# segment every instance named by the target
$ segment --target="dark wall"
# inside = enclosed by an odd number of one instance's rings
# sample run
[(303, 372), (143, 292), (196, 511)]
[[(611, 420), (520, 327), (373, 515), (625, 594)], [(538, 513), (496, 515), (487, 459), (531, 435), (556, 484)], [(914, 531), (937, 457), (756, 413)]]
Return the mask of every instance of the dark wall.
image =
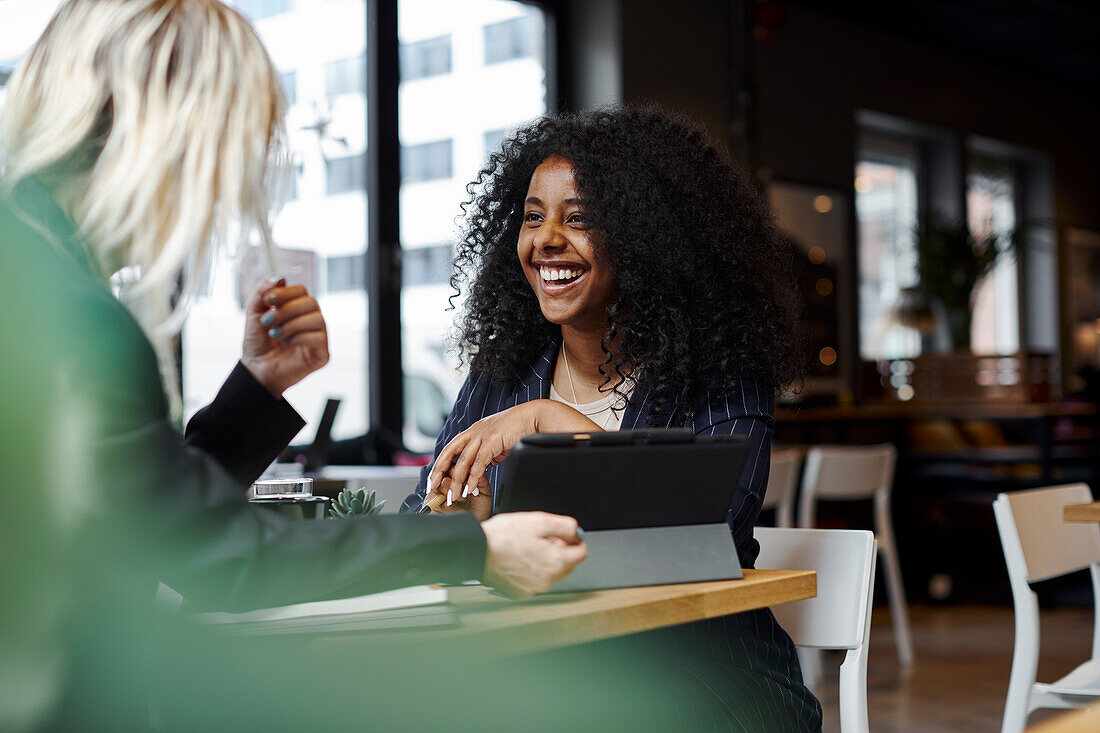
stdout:
[(751, 42), (751, 74), (755, 93), (754, 164), (770, 168), (774, 177), (850, 189), (852, 182), (856, 109), (868, 109), (952, 130), (961, 135), (980, 135), (1047, 153), (1053, 165), (1055, 177), (1055, 213), (1057, 224), (1100, 229), (1100, 106), (1089, 95), (928, 45), (915, 43), (868, 26), (833, 18), (811, 9), (789, 5), (770, 45)]
[(687, 113), (706, 126), (711, 135), (723, 142), (727, 141), (730, 118), (730, 29), (731, 3), (727, 0), (695, 0), (691, 2), (669, 2), (665, 0), (624, 0), (621, 10), (623, 75), (623, 100), (629, 102), (658, 101), (666, 107)]

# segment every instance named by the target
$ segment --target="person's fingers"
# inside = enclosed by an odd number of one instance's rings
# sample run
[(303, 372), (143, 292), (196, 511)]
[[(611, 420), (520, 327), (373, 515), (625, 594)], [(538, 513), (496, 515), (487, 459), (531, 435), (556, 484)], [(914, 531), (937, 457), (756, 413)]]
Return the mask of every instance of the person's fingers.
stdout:
[(270, 338), (287, 341), (296, 335), (307, 332), (323, 332), (326, 328), (324, 319), (319, 311), (314, 311), (289, 320), (282, 325), (271, 328), (267, 333)]
[(485, 477), (485, 471), (487, 467), (494, 464), (495, 457), (500, 453), (498, 441), (484, 441), (476, 455), (470, 464), (469, 473), (464, 486), (464, 492), (467, 486), (471, 491), (479, 487)]
[(248, 312), (257, 313), (262, 313), (270, 307), (264, 300), (264, 296), (274, 289), (285, 286), (286, 282), (285, 278), (280, 278), (282, 277), (264, 281), (259, 285), (250, 298), (246, 307)]
[(270, 328), (282, 325), (298, 317), (314, 312), (320, 312), (319, 304), (315, 299), (309, 296), (303, 296), (281, 304), (275, 308), (265, 307), (267, 310), (261, 318), (261, 323)]
[(563, 577), (573, 570), (582, 562), (587, 558), (587, 545), (582, 541), (575, 544), (564, 545), (558, 548), (559, 557), (564, 566), (564, 572)]
[(326, 362), (328, 357), (328, 340), (327, 333), (323, 331), (307, 331), (307, 332), (296, 334), (282, 339), (284, 343), (294, 346), (312, 349), (316, 360)]
[(470, 466), (480, 450), (482, 445), (482, 440), (480, 436), (473, 436), (463, 449), (449, 472), (453, 486), (457, 492), (461, 492), (468, 482)]
[(461, 453), (470, 439), (469, 433), (465, 431), (452, 439), (439, 454), (433, 467), (429, 474), (428, 491), (439, 493), (438, 489), (442, 481), (450, 472), (455, 456)]
[(275, 307), (308, 294), (307, 289), (302, 285), (295, 285), (287, 287), (276, 287), (269, 290), (263, 295), (262, 300), (265, 307)]
[(577, 520), (571, 517), (539, 512), (537, 516), (539, 521), (538, 531), (541, 536), (546, 538), (553, 537), (558, 537), (571, 544), (580, 543), (579, 526)]

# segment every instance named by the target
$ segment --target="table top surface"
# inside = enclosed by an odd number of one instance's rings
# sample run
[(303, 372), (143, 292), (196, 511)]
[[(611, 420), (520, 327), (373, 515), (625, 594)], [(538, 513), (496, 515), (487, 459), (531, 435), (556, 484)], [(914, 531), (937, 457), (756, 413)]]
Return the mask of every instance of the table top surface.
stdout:
[(459, 626), (435, 630), (402, 631), (385, 634), (385, 641), (399, 643), (451, 643), (461, 646), (468, 644), (482, 650), (487, 643), (498, 653), (507, 655), (538, 651), (604, 639), (811, 598), (816, 595), (816, 575), (813, 571), (745, 569), (743, 579), (616, 589), (578, 593), (544, 595), (522, 601), (512, 601), (483, 586), (462, 586), (449, 589), (449, 599), (459, 613)]
[(1028, 728), (1026, 733), (1094, 733), (1100, 729), (1100, 703), (1095, 703), (1086, 708), (1069, 712), (1063, 713)]
[(1063, 509), (1063, 516), (1065, 521), (1070, 522), (1100, 522), (1100, 501), (1095, 501), (1090, 503), (1065, 505)]

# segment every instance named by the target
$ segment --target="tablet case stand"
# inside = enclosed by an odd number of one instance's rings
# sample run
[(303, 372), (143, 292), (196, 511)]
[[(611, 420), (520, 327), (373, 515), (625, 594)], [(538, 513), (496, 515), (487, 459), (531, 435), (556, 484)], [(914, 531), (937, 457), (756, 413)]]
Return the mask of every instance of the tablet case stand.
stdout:
[(742, 572), (729, 525), (723, 522), (712, 524), (587, 531), (584, 538), (588, 548), (588, 557), (568, 576), (551, 589), (552, 593), (743, 578)]
[(503, 466), (503, 477), (494, 498), (496, 511), (543, 511), (575, 517), (584, 531), (589, 556), (569, 575), (550, 591), (565, 592), (743, 578), (738, 556), (726, 518), (751, 446), (743, 436), (697, 436), (687, 428), (567, 434), (538, 434), (521, 439)]

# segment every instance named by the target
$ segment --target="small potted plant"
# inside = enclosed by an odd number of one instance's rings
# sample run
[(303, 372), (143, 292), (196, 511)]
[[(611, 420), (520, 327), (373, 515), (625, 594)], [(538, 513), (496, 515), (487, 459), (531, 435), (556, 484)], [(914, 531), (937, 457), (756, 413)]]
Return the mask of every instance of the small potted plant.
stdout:
[(354, 492), (344, 488), (332, 503), (329, 510), (331, 517), (340, 518), (352, 518), (380, 513), (385, 504), (385, 500), (376, 503), (376, 492), (372, 490), (368, 492), (364, 488)]

